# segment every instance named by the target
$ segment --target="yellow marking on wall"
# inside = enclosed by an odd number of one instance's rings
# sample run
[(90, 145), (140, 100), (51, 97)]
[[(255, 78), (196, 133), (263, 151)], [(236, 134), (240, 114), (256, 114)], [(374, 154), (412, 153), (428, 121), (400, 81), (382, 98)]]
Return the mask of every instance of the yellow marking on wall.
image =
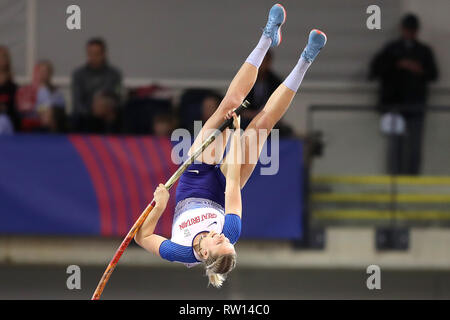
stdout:
[(434, 194), (398, 194), (394, 196), (387, 194), (374, 194), (366, 193), (344, 194), (340, 193), (320, 194), (316, 193), (311, 195), (311, 200), (317, 202), (355, 202), (378, 203), (388, 203), (392, 201), (406, 203), (450, 203), (450, 195)]
[(326, 176), (316, 176), (312, 178), (312, 182), (318, 184), (367, 184), (390, 184), (394, 182), (398, 184), (407, 185), (450, 185), (450, 176), (397, 176), (394, 178), (390, 176), (385, 175), (373, 176), (335, 176)]
[(387, 210), (317, 210), (312, 212), (312, 218), (324, 220), (343, 220), (347, 219), (364, 220), (382, 220), (394, 218), (400, 220), (450, 220), (450, 211), (430, 211), (426, 210), (410, 211), (405, 211), (399, 210), (394, 212)]

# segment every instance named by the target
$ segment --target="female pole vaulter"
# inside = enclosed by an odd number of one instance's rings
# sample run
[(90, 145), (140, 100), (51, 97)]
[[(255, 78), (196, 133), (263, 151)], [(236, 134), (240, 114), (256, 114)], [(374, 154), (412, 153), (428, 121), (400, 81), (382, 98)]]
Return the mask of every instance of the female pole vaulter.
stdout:
[[(212, 155), (210, 158), (202, 157), (201, 162), (191, 164), (180, 178), (176, 192), (176, 205), (172, 229), (172, 236), (170, 240), (153, 233), (159, 219), (166, 207), (170, 195), (161, 183), (154, 193), (156, 205), (150, 215), (135, 236), (135, 241), (146, 250), (168, 261), (182, 263), (189, 267), (203, 263), (210, 284), (216, 287), (221, 287), (229, 272), (235, 267), (237, 255), (234, 246), (240, 236), (242, 207), (240, 191), (251, 175), (256, 165), (256, 161), (241, 161), (235, 159), (249, 159), (256, 144), (258, 158), (268, 134), (264, 138), (254, 133), (263, 130), (269, 133), (287, 110), (300, 85), (307, 70), (326, 42), (326, 34), (314, 28), (309, 35), (308, 42), (294, 68), (285, 80), (273, 93), (264, 107), (250, 123), (240, 138), (237, 129), (232, 135), (230, 150), (221, 164), (217, 159), (217, 155), (222, 157), (230, 133), (229, 129), (222, 133), (224, 139), (218, 139), (205, 149), (204, 153)], [(189, 150), (189, 154), (201, 146), (208, 132), (218, 127), (225, 118), (234, 117), (234, 125), (239, 129), (239, 123), (233, 111), (246, 97), (256, 81), (258, 70), (269, 47), (277, 47), (281, 42), (281, 28), (286, 18), (286, 11), (282, 5), (276, 3), (270, 10), (268, 20), (258, 44), (248, 57), (232, 81), (223, 100), (216, 111), (205, 124)]]

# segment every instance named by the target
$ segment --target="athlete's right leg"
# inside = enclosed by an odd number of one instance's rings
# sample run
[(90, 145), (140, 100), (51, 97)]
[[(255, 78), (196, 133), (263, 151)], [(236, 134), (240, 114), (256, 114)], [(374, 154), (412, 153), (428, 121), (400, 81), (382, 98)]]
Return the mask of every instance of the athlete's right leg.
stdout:
[[(222, 124), (228, 111), (238, 107), (247, 95), (256, 80), (258, 70), (259, 69), (249, 63), (245, 62), (233, 79), (229, 87), (225, 96), (214, 113), (205, 123), (193, 143), (189, 151), (188, 155), (190, 155), (201, 146), (207, 137)], [(222, 134), (217, 137), (215, 141), (208, 146), (196, 160), (209, 164), (216, 164), (220, 162), (221, 155), (223, 154), (228, 138), (228, 132), (226, 129)]]
[[(286, 13), (284, 9), (281, 5), (277, 4), (270, 9), (268, 21), (261, 37), (257, 45), (248, 57), (235, 76), (229, 86), (224, 98), (215, 112), (206, 122), (199, 133), (189, 151), (189, 156), (202, 145), (203, 141), (224, 121), (227, 113), (241, 104), (250, 91), (256, 81), (258, 70), (270, 46), (274, 47), (279, 45), (281, 41), (281, 34), (280, 30), (281, 26), (285, 21)], [(197, 160), (210, 164), (214, 164), (219, 163), (225, 149), (228, 137), (228, 134), (225, 130), (219, 138), (205, 149), (201, 156)]]

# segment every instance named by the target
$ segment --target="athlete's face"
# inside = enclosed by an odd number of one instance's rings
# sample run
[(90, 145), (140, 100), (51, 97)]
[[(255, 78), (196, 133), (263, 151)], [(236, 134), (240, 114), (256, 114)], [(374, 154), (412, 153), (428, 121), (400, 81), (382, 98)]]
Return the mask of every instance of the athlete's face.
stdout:
[(200, 244), (202, 249), (202, 252), (206, 259), (210, 255), (215, 256), (219, 256), (227, 254), (234, 254), (235, 250), (233, 244), (230, 243), (229, 239), (222, 234), (218, 234), (216, 231), (212, 231), (207, 234), (207, 236), (203, 237)]

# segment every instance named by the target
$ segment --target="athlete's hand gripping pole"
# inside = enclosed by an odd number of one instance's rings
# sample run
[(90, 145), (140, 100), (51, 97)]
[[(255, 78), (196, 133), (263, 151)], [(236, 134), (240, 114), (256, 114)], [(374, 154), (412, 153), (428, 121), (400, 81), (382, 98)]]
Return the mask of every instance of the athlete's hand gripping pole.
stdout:
[[(91, 299), (96, 300), (100, 299), (100, 298), (105, 286), (109, 279), (123, 253), (156, 204), (154, 198), (148, 205), (130, 230), (111, 260), (104, 273)], [(190, 164), (192, 164), (195, 160), (216, 138), (216, 137), (228, 127), (232, 127), (233, 123), (233, 117), (224, 121), (222, 125), (204, 141), (200, 147), (183, 163), (165, 184), (166, 189), (169, 190)], [(250, 104), (246, 99), (235, 111), (238, 116)]]

